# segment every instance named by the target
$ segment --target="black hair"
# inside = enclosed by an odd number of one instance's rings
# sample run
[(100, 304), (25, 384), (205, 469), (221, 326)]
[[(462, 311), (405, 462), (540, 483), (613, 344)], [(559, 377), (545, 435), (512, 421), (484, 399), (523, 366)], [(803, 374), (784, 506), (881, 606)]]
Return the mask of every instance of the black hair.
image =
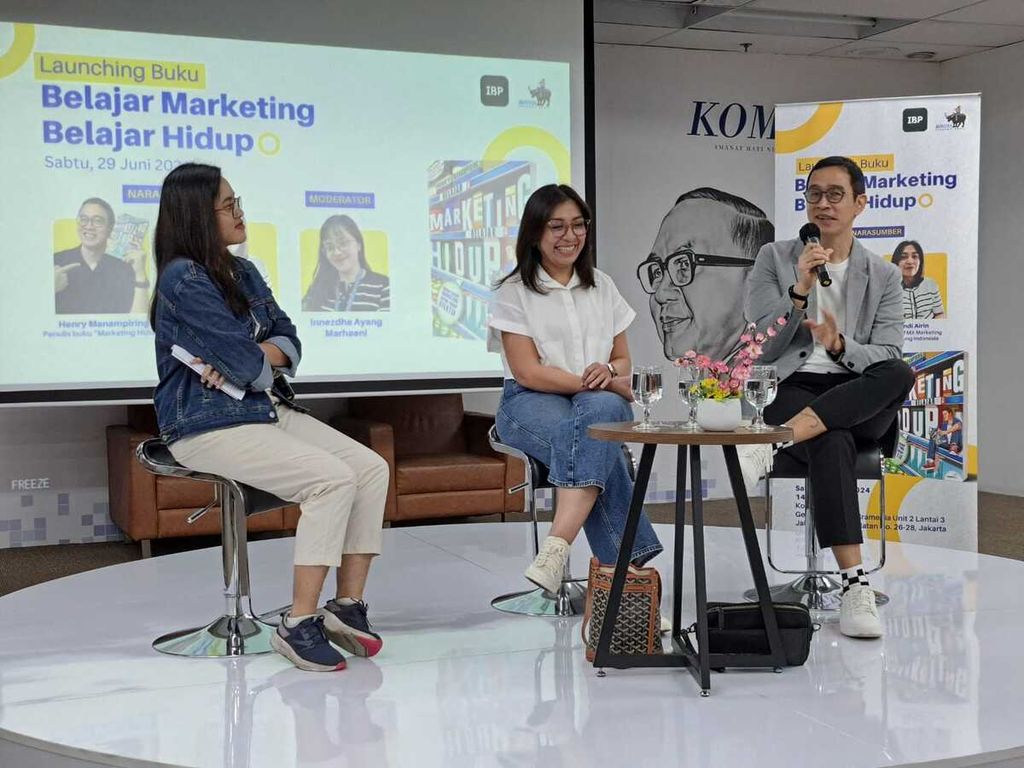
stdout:
[(906, 287), (911, 288), (915, 288), (920, 285), (924, 278), (923, 274), (925, 262), (924, 252), (919, 242), (915, 240), (904, 240), (897, 245), (893, 252), (891, 260), (893, 264), (899, 265), (902, 260), (902, 252), (907, 245), (911, 246), (915, 248), (919, 257), (919, 266), (918, 270), (913, 277), (911, 283)]
[(866, 188), (865, 176), (860, 168), (854, 161), (847, 157), (843, 156), (828, 156), (817, 161), (808, 175), (808, 185), (811, 177), (815, 171), (830, 167), (839, 167), (846, 170), (850, 178), (853, 191), (856, 197), (866, 193)]
[[(216, 218), (215, 205), (222, 177), (220, 168), (211, 165), (186, 163), (172, 170), (163, 181), (154, 239), (154, 250), (157, 273), (157, 285), (168, 264), (178, 258), (187, 258), (202, 266), (223, 295), (228, 306), (235, 315), (241, 317), (248, 311), (248, 302), (237, 282), (234, 272), (235, 260), (222, 240)], [(158, 289), (154, 294), (150, 309), (150, 325), (156, 330), (156, 310), (159, 293)]]
[(108, 228), (113, 228), (116, 218), (111, 205), (104, 199), (97, 197), (90, 197), (83, 201), (79, 208), (79, 214), (86, 205), (96, 205), (103, 208), (108, 218)]
[[(516, 267), (496, 284), (496, 288), (517, 274), (527, 288), (539, 293), (545, 293), (546, 289), (540, 284), (537, 272), (541, 265), (541, 255), (539, 244), (545, 233), (545, 229), (554, 209), (563, 203), (571, 201), (577, 205), (583, 218), (592, 224), (590, 207), (572, 187), (562, 184), (549, 184), (539, 188), (532, 193), (526, 203), (520, 221), (516, 247)], [(575, 273), (586, 288), (595, 287), (594, 260), (591, 233), (589, 229), (583, 247), (573, 266)]]

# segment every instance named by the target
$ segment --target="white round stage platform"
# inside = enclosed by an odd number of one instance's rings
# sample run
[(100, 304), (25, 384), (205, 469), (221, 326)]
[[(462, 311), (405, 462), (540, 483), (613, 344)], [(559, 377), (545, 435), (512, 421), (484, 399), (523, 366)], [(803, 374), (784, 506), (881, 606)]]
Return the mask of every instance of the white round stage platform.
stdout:
[[(219, 549), (209, 549), (110, 567), (26, 589), (0, 600), (0, 766), (15, 768), (114, 765), (271, 767), (306, 766), (685, 766), (692, 768), (929, 765), (1024, 765), (1024, 562), (910, 545), (891, 545), (885, 572), (872, 578), (892, 599), (881, 611), (887, 634), (883, 641), (850, 641), (829, 623), (816, 635), (807, 665), (783, 671), (733, 671), (712, 675), (712, 697), (703, 699), (687, 670), (610, 670), (602, 680), (583, 658), (578, 619), (560, 620), (503, 615), (489, 607), (493, 596), (527, 587), (520, 574), (529, 559), (530, 535), (527, 524), (469, 524), (387, 530), (367, 596), (375, 626), (385, 638), (384, 651), (374, 660), (351, 659), (346, 672), (301, 673), (275, 654), (232, 660), (176, 658), (159, 654), (149, 644), (162, 633), (203, 623), (221, 612)], [(710, 528), (708, 532), (708, 599), (735, 600), (751, 585), (738, 529)], [(249, 545), (256, 612), (288, 603), (292, 540), (281, 539)], [(581, 537), (574, 551), (576, 572), (585, 573), (587, 552)], [(668, 551), (655, 561), (668, 577), (672, 560)], [(693, 620), (693, 599), (687, 595), (683, 618)], [(671, 545), (671, 527), (658, 526), (663, 542)]]

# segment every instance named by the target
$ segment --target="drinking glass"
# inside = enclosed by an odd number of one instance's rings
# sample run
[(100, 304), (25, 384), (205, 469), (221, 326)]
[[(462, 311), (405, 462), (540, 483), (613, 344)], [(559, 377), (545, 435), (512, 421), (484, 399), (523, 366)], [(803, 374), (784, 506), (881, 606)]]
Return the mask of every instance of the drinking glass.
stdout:
[(662, 386), (662, 375), (661, 368), (657, 366), (637, 366), (632, 369), (631, 380), (631, 387), (634, 398), (643, 410), (642, 422), (633, 428), (639, 431), (653, 431), (657, 429), (658, 425), (650, 421), (650, 408), (653, 403), (661, 399), (663, 391)]
[(679, 396), (688, 409), (688, 419), (680, 429), (692, 432), (701, 431), (696, 421), (697, 405), (701, 398), (697, 386), (701, 380), (701, 368), (692, 362), (686, 362), (679, 366)]
[(771, 428), (765, 424), (763, 417), (763, 411), (765, 407), (773, 402), (776, 395), (778, 383), (777, 371), (775, 367), (768, 365), (751, 366), (749, 375), (744, 384), (744, 397), (756, 410), (756, 414), (750, 426), (751, 431), (766, 431)]

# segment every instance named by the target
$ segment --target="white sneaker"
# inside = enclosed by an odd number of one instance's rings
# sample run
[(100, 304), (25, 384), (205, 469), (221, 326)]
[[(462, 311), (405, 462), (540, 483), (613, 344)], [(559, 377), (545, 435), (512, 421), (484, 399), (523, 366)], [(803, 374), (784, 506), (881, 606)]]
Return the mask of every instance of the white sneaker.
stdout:
[(670, 618), (665, 615), (666, 614), (660, 613), (660, 619), (659, 634), (667, 634), (671, 633), (672, 629), (672, 623)]
[(882, 636), (883, 632), (876, 605), (875, 592), (867, 585), (856, 585), (850, 587), (843, 595), (841, 601), (839, 626), (841, 634), (856, 638), (878, 638)]
[(766, 443), (750, 445), (738, 445), (737, 451), (741, 472), (747, 488), (748, 492), (754, 491), (757, 487), (758, 482), (768, 474), (772, 467), (774, 454), (772, 445)]
[(566, 562), (569, 556), (570, 546), (564, 539), (552, 536), (547, 536), (542, 544), (539, 552), (532, 564), (527, 568), (524, 574), (527, 579), (550, 593), (557, 592), (561, 584)]

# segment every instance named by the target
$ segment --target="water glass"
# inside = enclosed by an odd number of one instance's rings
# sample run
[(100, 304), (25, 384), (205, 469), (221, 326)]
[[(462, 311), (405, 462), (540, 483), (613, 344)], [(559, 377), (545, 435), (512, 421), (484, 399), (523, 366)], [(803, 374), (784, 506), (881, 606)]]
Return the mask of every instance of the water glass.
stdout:
[(652, 431), (657, 429), (658, 425), (650, 421), (650, 409), (651, 405), (661, 399), (663, 393), (661, 368), (657, 366), (635, 366), (632, 371), (631, 378), (631, 385), (632, 393), (636, 402), (641, 405), (643, 412), (642, 422), (633, 428), (639, 431)]
[(773, 402), (776, 396), (778, 384), (777, 370), (774, 366), (766, 365), (751, 366), (749, 375), (744, 384), (744, 397), (756, 410), (756, 414), (750, 426), (751, 431), (767, 431), (771, 428), (764, 423), (763, 412), (765, 407)]
[(684, 431), (696, 432), (701, 430), (696, 421), (697, 406), (701, 398), (698, 386), (702, 378), (702, 372), (699, 366), (692, 362), (684, 362), (679, 368), (679, 395), (683, 403), (688, 409), (687, 420), (681, 428)]

